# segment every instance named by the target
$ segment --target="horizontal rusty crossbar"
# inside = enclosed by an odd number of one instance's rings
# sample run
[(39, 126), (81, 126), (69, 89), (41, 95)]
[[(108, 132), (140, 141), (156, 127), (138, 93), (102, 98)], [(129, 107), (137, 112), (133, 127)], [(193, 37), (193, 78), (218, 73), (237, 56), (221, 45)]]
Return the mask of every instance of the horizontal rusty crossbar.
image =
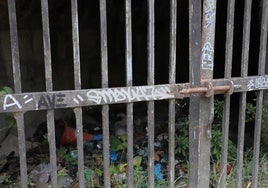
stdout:
[(183, 95), (188, 94), (194, 94), (198, 93), (203, 94), (207, 97), (209, 97), (214, 94), (229, 94), (229, 95), (233, 93), (233, 91), (234, 85), (232, 81), (229, 81), (229, 85), (213, 86), (212, 87), (212, 83), (208, 81), (204, 81), (202, 82), (201, 83), (201, 87), (197, 87), (193, 88), (183, 89), (180, 91), (179, 90), (179, 94)]
[[(192, 88), (184, 89), (179, 92), (181, 94), (188, 94), (201, 93), (205, 93), (209, 91), (210, 90), (206, 87), (198, 87), (196, 88)], [(221, 94), (222, 94), (228, 91), (231, 87), (232, 86), (225, 85), (223, 86), (217, 86), (213, 87), (213, 90), (216, 92), (214, 93)]]
[[(62, 108), (71, 108), (85, 106), (91, 106), (107, 104), (114, 104), (147, 101), (174, 99), (178, 99), (190, 96), (190, 93), (200, 93), (209, 91), (207, 87), (191, 88), (190, 83), (184, 83), (180, 84), (169, 84), (146, 86), (124, 87), (96, 89), (69, 90), (45, 92), (36, 92), (16, 94), (11, 94), (0, 96), (0, 113), (5, 112), (22, 112), (40, 110), (44, 110)], [(238, 78), (224, 79), (216, 79), (210, 81), (215, 91), (214, 94), (219, 94), (219, 90), (225, 91), (230, 89), (229, 83), (233, 82), (233, 92), (241, 92), (268, 89), (268, 74), (263, 76), (252, 76), (244, 78), (236, 77)]]

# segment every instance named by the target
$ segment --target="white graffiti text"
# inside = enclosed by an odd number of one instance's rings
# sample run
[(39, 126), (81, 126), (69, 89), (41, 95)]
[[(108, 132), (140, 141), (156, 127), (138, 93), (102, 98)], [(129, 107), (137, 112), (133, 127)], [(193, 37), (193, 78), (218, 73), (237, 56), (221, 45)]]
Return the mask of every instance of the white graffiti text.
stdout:
[(170, 91), (168, 87), (161, 87), (156, 88), (152, 86), (145, 86), (147, 87), (143, 87), (125, 88), (115, 88), (103, 90), (92, 90), (87, 92), (87, 94), (88, 100), (97, 104), (111, 102), (109, 103), (120, 102), (129, 102), (133, 101), (152, 100), (159, 100), (171, 97), (173, 96), (169, 93)]

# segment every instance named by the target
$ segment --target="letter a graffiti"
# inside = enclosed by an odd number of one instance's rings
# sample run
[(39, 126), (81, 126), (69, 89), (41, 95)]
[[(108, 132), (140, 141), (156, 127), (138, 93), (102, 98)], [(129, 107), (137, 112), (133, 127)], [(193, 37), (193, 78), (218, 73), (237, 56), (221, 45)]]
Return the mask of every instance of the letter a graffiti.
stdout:
[(5, 110), (8, 108), (6, 107), (17, 106), (20, 110), (22, 107), (18, 100), (17, 100), (11, 95), (6, 95), (4, 99), (3, 108)]

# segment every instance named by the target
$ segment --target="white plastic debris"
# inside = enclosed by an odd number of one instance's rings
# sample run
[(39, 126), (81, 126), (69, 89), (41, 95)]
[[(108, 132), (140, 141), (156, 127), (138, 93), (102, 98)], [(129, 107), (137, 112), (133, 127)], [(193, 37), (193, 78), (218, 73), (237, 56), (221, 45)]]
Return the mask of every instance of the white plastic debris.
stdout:
[(38, 186), (36, 187), (44, 187), (48, 186), (49, 179), (50, 175), (50, 169), (49, 164), (41, 163), (33, 169), (30, 173), (30, 176), (35, 184)]
[(71, 187), (69, 186), (73, 183), (73, 179), (68, 175), (64, 176), (63, 175), (60, 179), (59, 177), (58, 184), (59, 185), (61, 186), (58, 186), (64, 188)]
[(168, 140), (168, 133), (163, 133), (161, 134), (160, 134), (155, 138), (159, 141)]
[(126, 115), (124, 113), (120, 113), (116, 116), (122, 119), (118, 120), (120, 121), (115, 122), (115, 135), (118, 136), (125, 136), (126, 134)]

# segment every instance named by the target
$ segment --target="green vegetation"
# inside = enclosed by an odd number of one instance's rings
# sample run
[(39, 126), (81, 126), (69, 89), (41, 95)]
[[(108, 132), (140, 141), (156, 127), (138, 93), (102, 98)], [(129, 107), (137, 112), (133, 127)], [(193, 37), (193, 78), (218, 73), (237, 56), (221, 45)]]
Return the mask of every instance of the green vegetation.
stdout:
[(4, 95), (13, 93), (13, 91), (10, 87), (4, 86), (5, 87), (1, 87), (0, 90), (0, 96), (3, 96)]
[[(6, 120), (8, 126), (4, 127), (0, 127), (0, 132), (5, 131), (5, 137), (8, 136), (8, 135), (13, 128), (16, 128), (16, 121), (14, 117), (10, 114), (6, 114), (5, 116), (5, 120)], [(0, 96), (13, 93), (13, 91), (10, 87), (4, 86), (5, 87), (1, 87), (0, 90)]]
[[(211, 154), (210, 158), (211, 164), (210, 187), (217, 187), (221, 177), (220, 172), (221, 153), (222, 147), (222, 121), (223, 107), (224, 101), (216, 99), (214, 103), (214, 111), (215, 115), (214, 120), (212, 127), (211, 150)], [(175, 149), (176, 157), (184, 164), (188, 164), (189, 136), (188, 134), (189, 122), (187, 117), (184, 121), (179, 122), (180, 127), (179, 134), (176, 134), (176, 145)], [(236, 165), (237, 149), (235, 144), (229, 139), (228, 146), (228, 157), (227, 161), (229, 166), (231, 167), (229, 174), (227, 176), (227, 187), (235, 187), (236, 179)], [(243, 177), (244, 187), (250, 187), (251, 182), (252, 172), (253, 148), (248, 148), (244, 151), (243, 172)], [(260, 153), (259, 166), (259, 176), (258, 187), (268, 187), (267, 179), (265, 180), (268, 176), (268, 155), (263, 148)], [(246, 116), (245, 123), (254, 123), (255, 117), (256, 107), (250, 103), (246, 103)], [(263, 109), (263, 121), (267, 121), (268, 117), (268, 110), (265, 106)]]
[[(223, 101), (215, 100), (215, 119), (212, 128), (211, 151), (211, 162), (212, 166), (211, 177), (211, 182), (210, 187), (217, 187), (221, 176), (219, 172), (219, 168), (221, 153), (221, 127), (222, 117)], [(226, 187), (230, 187), (231, 188), (236, 186), (236, 163), (237, 149), (234, 143), (229, 139), (228, 148), (228, 157), (227, 161), (231, 168), (230, 172), (228, 174), (226, 179), (227, 183)], [(243, 168), (242, 173), (243, 183), (243, 187), (250, 187), (251, 183), (252, 175), (253, 149), (252, 147), (251, 147), (245, 149), (243, 157)], [(268, 157), (266, 152), (261, 148), (259, 163), (258, 187), (268, 187), (267, 180), (265, 182), (265, 177), (267, 178), (268, 168), (267, 170), (268, 161)], [(245, 122), (254, 124), (256, 108), (253, 104), (247, 102), (246, 107), (246, 115)], [(263, 113), (263, 117), (268, 117), (268, 110), (264, 107)]]

